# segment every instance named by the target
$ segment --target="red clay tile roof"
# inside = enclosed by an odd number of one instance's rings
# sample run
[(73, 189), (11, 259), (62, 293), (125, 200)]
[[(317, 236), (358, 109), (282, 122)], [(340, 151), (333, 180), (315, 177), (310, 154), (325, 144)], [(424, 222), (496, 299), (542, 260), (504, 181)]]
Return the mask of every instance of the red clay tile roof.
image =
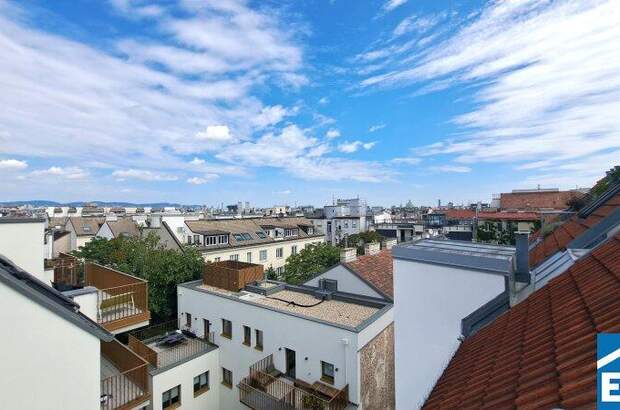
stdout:
[(356, 260), (344, 264), (349, 268), (356, 272), (361, 277), (372, 284), (384, 293), (393, 298), (393, 262), (391, 250), (383, 250), (376, 254), (370, 255), (358, 256)]
[(569, 269), (474, 335), (463, 342), (435, 386), (425, 404), (425, 409), (488, 408), (494, 409), (513, 408), (596, 408), (596, 334), (600, 332), (620, 332), (620, 233), (579, 261)]
[(563, 209), (567, 208), (567, 203), (572, 197), (584, 195), (577, 191), (557, 191), (543, 192), (528, 192), (502, 193), (500, 196), (500, 209), (521, 210), (556, 209)]
[(473, 219), (475, 216), (475, 211), (468, 209), (448, 209), (444, 211), (447, 219)]
[(561, 250), (565, 250), (568, 243), (599, 222), (620, 205), (620, 193), (618, 193), (600, 206), (586, 218), (582, 219), (575, 215), (558, 226), (538, 243), (534, 248), (530, 249), (529, 256), (530, 267), (535, 267), (547, 258)]

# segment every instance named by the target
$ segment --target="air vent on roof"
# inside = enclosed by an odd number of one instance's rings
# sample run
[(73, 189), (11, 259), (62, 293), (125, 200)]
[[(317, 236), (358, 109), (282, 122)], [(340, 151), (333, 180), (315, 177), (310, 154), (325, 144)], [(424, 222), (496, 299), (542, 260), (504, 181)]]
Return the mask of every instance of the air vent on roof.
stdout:
[(314, 297), (321, 300), (331, 300), (332, 298), (332, 291), (324, 290), (325, 289), (321, 289), (319, 290), (315, 290), (314, 293)]

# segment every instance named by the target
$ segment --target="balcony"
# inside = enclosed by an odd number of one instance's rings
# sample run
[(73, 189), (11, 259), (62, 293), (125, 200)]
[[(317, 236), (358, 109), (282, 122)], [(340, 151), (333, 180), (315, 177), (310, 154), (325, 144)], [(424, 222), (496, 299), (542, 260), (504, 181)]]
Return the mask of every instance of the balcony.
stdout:
[(250, 367), (250, 374), (239, 383), (240, 402), (255, 410), (267, 410), (271, 409), (282, 410), (345, 410), (348, 405), (348, 385), (339, 390), (317, 381), (313, 384), (309, 384), (300, 380), (292, 380), (282, 377), (281, 373), (275, 368), (272, 354), (265, 358)]
[(148, 325), (150, 320), (150, 312), (148, 308), (148, 282), (142, 279), (97, 264), (87, 263), (84, 268), (84, 286), (91, 286), (97, 288), (97, 322), (108, 331), (116, 334)]
[(128, 342), (129, 348), (157, 369), (164, 369), (172, 366), (187, 359), (213, 350), (217, 348), (213, 341), (214, 336), (213, 331), (202, 337), (190, 330), (179, 330), (176, 320), (156, 325), (137, 331), (133, 332), (129, 335)]
[(100, 401), (102, 410), (125, 410), (147, 405), (150, 398), (149, 382), (147, 369), (148, 363), (119, 342), (115, 340), (111, 342), (101, 342), (101, 394)]

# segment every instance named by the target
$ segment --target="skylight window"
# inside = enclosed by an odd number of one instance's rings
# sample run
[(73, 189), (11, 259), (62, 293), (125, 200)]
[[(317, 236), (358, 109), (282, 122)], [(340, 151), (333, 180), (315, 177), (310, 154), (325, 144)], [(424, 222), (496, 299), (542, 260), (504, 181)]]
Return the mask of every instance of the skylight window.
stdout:
[(242, 233), (243, 239), (246, 240), (251, 240), (252, 238), (250, 234), (248, 233)]
[(264, 232), (260, 231), (258, 231), (257, 233), (256, 231), (256, 235), (261, 239), (265, 239), (266, 238), (266, 234)]
[(241, 234), (236, 233), (232, 235), (234, 236), (232, 237), (234, 237), (236, 241), (242, 241), (244, 240)]

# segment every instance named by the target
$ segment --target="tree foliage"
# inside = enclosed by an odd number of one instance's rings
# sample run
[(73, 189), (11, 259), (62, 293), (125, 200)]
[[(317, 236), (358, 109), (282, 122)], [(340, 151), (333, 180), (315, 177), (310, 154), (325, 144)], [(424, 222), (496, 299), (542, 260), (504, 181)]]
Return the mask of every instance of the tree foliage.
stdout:
[(316, 245), (310, 245), (294, 255), (289, 256), (286, 261), (285, 270), (282, 278), (285, 282), (293, 284), (299, 284), (304, 282), (311, 278), (314, 274), (318, 273), (338, 263), (340, 259), (340, 249), (324, 242)]
[(110, 240), (102, 238), (95, 238), (72, 253), (81, 260), (95, 262), (144, 279), (149, 282), (149, 310), (159, 319), (164, 320), (176, 317), (177, 301), (176, 288), (178, 284), (200, 278), (202, 273), (203, 260), (197, 249), (190, 247), (185, 247), (182, 251), (166, 249), (159, 245), (159, 239), (156, 234), (152, 233), (143, 238), (131, 238), (121, 237)]
[(607, 171), (605, 177), (601, 178), (594, 186), (590, 191), (590, 195), (594, 198), (596, 198), (602, 194), (611, 186), (615, 184), (620, 182), (620, 165), (617, 165)]
[(375, 231), (365, 231), (367, 232), (362, 232), (348, 236), (347, 238), (340, 241), (339, 246), (344, 247), (356, 247), (358, 255), (364, 255), (364, 245), (368, 243), (376, 242), (380, 242), (385, 238)]

